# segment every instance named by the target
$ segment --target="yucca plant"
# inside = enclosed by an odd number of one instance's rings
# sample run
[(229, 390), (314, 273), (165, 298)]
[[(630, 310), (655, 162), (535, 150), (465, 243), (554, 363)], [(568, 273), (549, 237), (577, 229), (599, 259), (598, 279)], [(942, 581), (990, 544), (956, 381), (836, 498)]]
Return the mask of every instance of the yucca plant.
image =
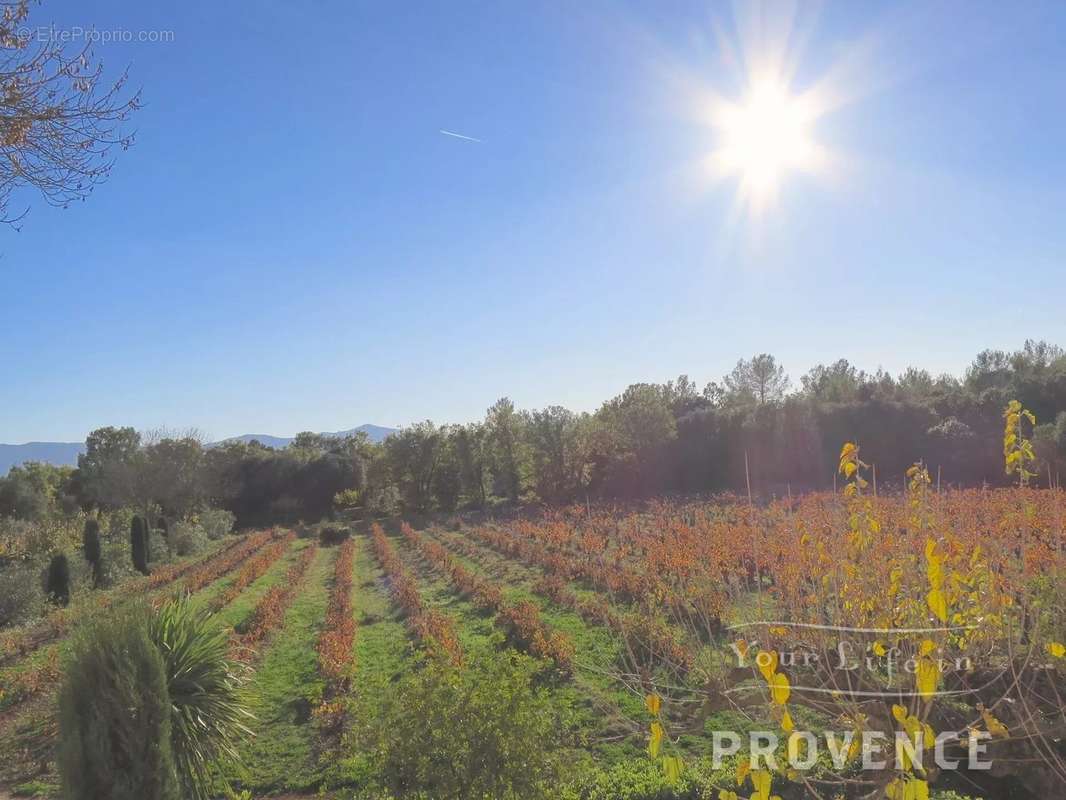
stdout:
[(253, 719), (248, 709), (244, 688), (246, 672), (242, 666), (229, 658), (227, 638), (223, 630), (206, 612), (193, 609), (186, 597), (166, 604), (148, 621), (148, 636), (158, 649), (163, 660), (172, 710), (171, 719), (171, 739), (178, 774), (183, 786), (183, 796), (192, 800), (205, 800), (211, 795), (219, 763), (238, 761), (237, 742), (251, 733), (246, 724)]

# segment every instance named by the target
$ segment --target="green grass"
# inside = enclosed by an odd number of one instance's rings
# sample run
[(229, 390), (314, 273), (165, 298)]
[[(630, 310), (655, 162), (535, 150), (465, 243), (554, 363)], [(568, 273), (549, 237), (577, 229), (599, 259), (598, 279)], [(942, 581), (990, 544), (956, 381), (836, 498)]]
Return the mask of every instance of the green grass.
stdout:
[[(356, 543), (352, 600), (353, 614), (357, 622), (354, 647), (354, 662), (352, 687), (348, 700), (348, 715), (354, 721), (369, 710), (385, 688), (413, 667), (417, 646), (408, 633), (398, 609), (391, 603), (386, 590), (384, 574), (377, 562), (367, 538), (359, 538)], [(326, 782), (332, 785), (361, 785), (373, 770), (368, 760), (357, 748), (343, 748), (331, 755), (334, 764), (326, 770)]]
[(355, 644), (355, 661), (354, 684), (356, 688), (383, 676), (389, 681), (407, 669), (412, 650), (405, 627), (399, 614), (388, 598), (383, 582), (384, 576), (364, 538), (357, 543), (354, 561), (355, 577), (353, 583), (353, 612), (357, 621)]
[(318, 672), (317, 653), (315, 647), (328, 602), (330, 577), (336, 552), (335, 548), (321, 548), (307, 571), (295, 600), (287, 611), (282, 625), (270, 642), (251, 682), (256, 737), (245, 744), (241, 753), (245, 768), (238, 777), (242, 785), (256, 792), (309, 791), (316, 789), (324, 776), (315, 752), (315, 730), (310, 714), (321, 698), (324, 684)]
[[(235, 599), (216, 613), (215, 617), (224, 627), (235, 627), (248, 618), (263, 595), (273, 586), (281, 581), (299, 553), (311, 543), (305, 540), (298, 540), (259, 577), (255, 580)], [(224, 588), (232, 583), (240, 570), (221, 580), (221, 585), (212, 584), (193, 598), (193, 607), (201, 607), (207, 605), (224, 590)]]
[(30, 701), (19, 712), (19, 716), (0, 738), (0, 785), (10, 787), (15, 796), (38, 797), (56, 797), (59, 792), (59, 778), (53, 756), (57, 729), (55, 719), (54, 698), (43, 696)]

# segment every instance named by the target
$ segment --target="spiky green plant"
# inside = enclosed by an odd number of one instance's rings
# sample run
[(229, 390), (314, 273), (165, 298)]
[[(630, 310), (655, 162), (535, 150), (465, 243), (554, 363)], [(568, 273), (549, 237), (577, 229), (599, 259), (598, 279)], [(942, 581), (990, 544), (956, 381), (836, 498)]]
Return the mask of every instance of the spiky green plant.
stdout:
[(209, 797), (221, 763), (238, 759), (237, 742), (251, 733), (246, 724), (252, 720), (244, 689), (246, 671), (241, 665), (229, 659), (226, 633), (206, 612), (193, 610), (186, 597), (166, 604), (148, 621), (148, 635), (158, 649), (164, 662), (171, 705), (171, 738), (178, 774), (183, 786), (184, 796), (193, 800), (204, 800)]

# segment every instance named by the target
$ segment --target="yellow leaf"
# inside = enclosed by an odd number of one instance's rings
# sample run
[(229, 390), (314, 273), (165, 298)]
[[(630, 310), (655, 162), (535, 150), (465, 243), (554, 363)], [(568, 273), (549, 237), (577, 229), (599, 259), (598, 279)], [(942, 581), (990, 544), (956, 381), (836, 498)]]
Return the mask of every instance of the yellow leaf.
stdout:
[(778, 705), (783, 705), (787, 702), (790, 695), (790, 684), (787, 676), (781, 673), (776, 673), (771, 676), (769, 682), (773, 702)]
[(892, 714), (897, 721), (902, 724), (906, 719), (908, 715), (908, 712), (906, 708), (895, 703), (892, 707)]
[(913, 800), (929, 800), (929, 790), (927, 781), (912, 777), (908, 781), (907, 785), (908, 799), (913, 798)]
[(936, 648), (936, 643), (928, 639), (922, 640), (919, 650), (919, 656), (926, 656), (933, 652)]
[(940, 672), (939, 664), (926, 656), (918, 660), (916, 678), (917, 689), (920, 695), (924, 698), (931, 697), (935, 692), (938, 684)]
[(794, 723), (789, 712), (786, 707), (783, 713), (781, 721), (781, 726), (784, 731), (790, 733), (794, 730)]
[(756, 661), (758, 668), (766, 680), (770, 682), (772, 676), (776, 671), (778, 663), (778, 655), (776, 651), (760, 651), (757, 657)]
[(750, 760), (738, 762), (736, 769), (736, 781), (738, 786), (742, 785), (751, 770), (751, 765)]
[(936, 737), (933, 728), (927, 723), (922, 723), (922, 742), (924, 749), (930, 749), (934, 747), (936, 742)]
[(879, 657), (884, 657), (887, 652), (883, 644), (879, 641), (875, 641), (872, 646), (872, 649), (875, 655)]
[(654, 716), (658, 716), (661, 709), (661, 697), (656, 694), (651, 694), (646, 696), (645, 700), (645, 704), (649, 712)]
[(1051, 641), (1046, 646), (1047, 652), (1052, 656), (1056, 658), (1062, 658), (1066, 657), (1066, 647), (1062, 643)]
[(658, 721), (651, 724), (651, 732), (648, 747), (649, 754), (653, 759), (657, 758), (660, 751), (662, 739), (664, 734), (662, 726)]
[(740, 799), (736, 792), (731, 791), (723, 789), (719, 791), (718, 800), (740, 800)]
[(994, 736), (1005, 738), (1009, 737), (1009, 732), (1005, 725), (996, 718), (993, 713), (980, 705), (979, 709), (988, 731)]
[(927, 594), (926, 598), (929, 609), (940, 621), (947, 622), (948, 616), (948, 609), (945, 594), (939, 589), (933, 589)]
[(759, 770), (751, 773), (751, 780), (756, 793), (752, 797), (761, 800), (769, 800), (772, 781), (771, 773), (767, 770)]
[(663, 769), (667, 783), (672, 786), (677, 784), (679, 780), (682, 767), (682, 762), (680, 757), (676, 756), (668, 756), (663, 758)]

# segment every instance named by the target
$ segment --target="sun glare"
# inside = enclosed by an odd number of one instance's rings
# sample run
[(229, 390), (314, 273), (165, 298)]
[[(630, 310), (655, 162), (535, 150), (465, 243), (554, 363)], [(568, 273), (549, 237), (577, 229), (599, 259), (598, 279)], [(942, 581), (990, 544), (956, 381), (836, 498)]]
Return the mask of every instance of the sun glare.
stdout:
[(775, 199), (783, 175), (790, 170), (810, 170), (816, 167), (819, 159), (819, 149), (814, 141), (812, 129), (815, 115), (803, 97), (790, 94), (785, 83), (770, 80), (753, 83), (747, 95), (740, 103), (724, 103), (713, 117), (721, 136), (720, 145), (713, 158), (718, 169), (739, 179), (741, 190), (749, 206), (756, 210), (763, 208)]

